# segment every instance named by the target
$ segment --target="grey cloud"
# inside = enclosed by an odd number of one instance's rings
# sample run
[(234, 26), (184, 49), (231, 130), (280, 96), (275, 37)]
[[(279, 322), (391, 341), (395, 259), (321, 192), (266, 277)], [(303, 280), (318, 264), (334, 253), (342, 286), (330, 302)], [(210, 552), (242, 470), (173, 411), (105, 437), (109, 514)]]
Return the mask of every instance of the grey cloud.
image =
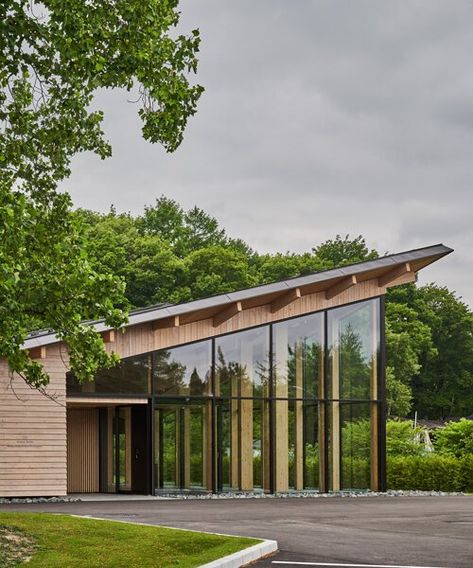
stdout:
[(469, 1), (359, 0), (352, 2), (336, 0), (238, 0), (186, 0), (181, 3), (183, 32), (199, 26), (203, 37), (198, 80), (207, 87), (197, 115), (191, 120), (183, 146), (172, 156), (142, 140), (136, 105), (127, 104), (125, 93), (100, 93), (96, 103), (106, 111), (105, 127), (114, 147), (114, 158), (104, 162), (87, 155), (75, 158), (72, 178), (65, 184), (77, 205), (106, 210), (113, 201), (119, 210), (139, 211), (163, 192), (189, 207), (197, 204), (216, 216), (232, 235), (242, 237), (260, 251), (308, 250), (317, 243), (338, 233), (364, 234), (371, 245), (392, 252), (441, 241), (456, 248), (455, 261), (448, 259), (425, 272), (460, 292), (473, 305), (471, 286), (473, 229), (467, 219), (473, 205), (472, 182), (473, 73), (470, 60), (473, 51), (472, 6)]

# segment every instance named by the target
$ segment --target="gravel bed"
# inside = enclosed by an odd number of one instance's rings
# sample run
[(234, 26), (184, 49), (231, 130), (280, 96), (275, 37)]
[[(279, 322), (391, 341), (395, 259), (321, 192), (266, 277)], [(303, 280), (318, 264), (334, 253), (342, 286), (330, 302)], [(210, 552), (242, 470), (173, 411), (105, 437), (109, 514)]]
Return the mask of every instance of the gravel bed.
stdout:
[(313, 491), (308, 491), (288, 492), (271, 494), (260, 492), (232, 492), (212, 494), (213, 493), (197, 494), (160, 494), (159, 497), (170, 499), (184, 500), (189, 499), (197, 500), (214, 499), (273, 499), (298, 498), (348, 498), (363, 498), (386, 497), (398, 497), (433, 496), (437, 497), (442, 496), (461, 496), (466, 494), (459, 492), (425, 491), (405, 490), (390, 490), (385, 492), (359, 491), (344, 491), (325, 493), (321, 493)]
[(22, 504), (29, 503), (27, 504), (44, 503), (63, 503), (80, 502), (82, 499), (75, 497), (47, 497), (15, 498), (4, 498), (0, 497), (0, 504)]
[[(297, 498), (308, 499), (343, 498), (364, 498), (387, 497), (421, 497), (430, 496), (434, 497), (453, 496), (462, 496), (466, 493), (458, 492), (426, 491), (405, 490), (390, 490), (386, 492), (358, 491), (345, 491), (325, 493), (320, 493), (313, 491), (288, 492), (272, 494), (260, 492), (227, 492), (214, 494), (210, 493), (162, 493), (156, 496), (155, 499), (196, 500), (242, 499), (276, 499)], [(77, 497), (42, 497), (38, 498), (0, 498), (0, 504), (15, 504), (56, 503), (70, 503), (87, 501)]]

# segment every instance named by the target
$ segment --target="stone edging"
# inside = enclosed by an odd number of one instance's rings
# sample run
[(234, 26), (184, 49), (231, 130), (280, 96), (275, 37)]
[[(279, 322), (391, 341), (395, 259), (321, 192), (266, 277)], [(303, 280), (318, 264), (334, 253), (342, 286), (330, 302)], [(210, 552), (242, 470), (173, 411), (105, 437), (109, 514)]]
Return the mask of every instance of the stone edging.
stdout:
[(199, 568), (239, 568), (269, 555), (277, 551), (278, 547), (277, 541), (264, 539), (262, 542), (237, 552), (201, 566)]

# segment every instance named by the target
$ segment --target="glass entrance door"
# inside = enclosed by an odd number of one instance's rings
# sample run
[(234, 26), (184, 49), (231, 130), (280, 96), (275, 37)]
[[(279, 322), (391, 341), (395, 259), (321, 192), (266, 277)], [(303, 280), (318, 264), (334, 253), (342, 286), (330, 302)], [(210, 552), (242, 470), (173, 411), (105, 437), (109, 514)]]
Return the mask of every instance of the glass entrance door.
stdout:
[(132, 470), (131, 407), (110, 407), (108, 410), (108, 455), (111, 457), (108, 460), (108, 478), (107, 491), (112, 492), (131, 491), (132, 487)]
[(211, 489), (212, 482), (211, 477), (212, 473), (211, 414), (210, 402), (198, 404), (163, 404), (155, 407), (155, 487), (157, 491), (191, 490), (196, 491), (205, 491)]

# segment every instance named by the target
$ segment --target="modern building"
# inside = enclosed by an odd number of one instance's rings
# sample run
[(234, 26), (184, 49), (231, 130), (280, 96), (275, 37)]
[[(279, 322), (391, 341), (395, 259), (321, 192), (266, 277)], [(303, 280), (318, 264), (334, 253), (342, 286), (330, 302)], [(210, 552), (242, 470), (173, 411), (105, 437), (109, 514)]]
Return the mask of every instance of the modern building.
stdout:
[(24, 347), (41, 362), (52, 378), (46, 395), (28, 387), (19, 377), (11, 377), (5, 361), (0, 361), (0, 496), (46, 496), (96, 492), (168, 493), (183, 491), (249, 491), (282, 492), (292, 491), (381, 490), (385, 488), (384, 296), (388, 287), (415, 281), (416, 273), (452, 251), (441, 244), (179, 305), (158, 306), (132, 312), (124, 330), (111, 330), (101, 322), (95, 324), (109, 350), (118, 353), (121, 359), (117, 367), (99, 372), (94, 381), (79, 386), (69, 371), (67, 347), (50, 331), (30, 335)]

